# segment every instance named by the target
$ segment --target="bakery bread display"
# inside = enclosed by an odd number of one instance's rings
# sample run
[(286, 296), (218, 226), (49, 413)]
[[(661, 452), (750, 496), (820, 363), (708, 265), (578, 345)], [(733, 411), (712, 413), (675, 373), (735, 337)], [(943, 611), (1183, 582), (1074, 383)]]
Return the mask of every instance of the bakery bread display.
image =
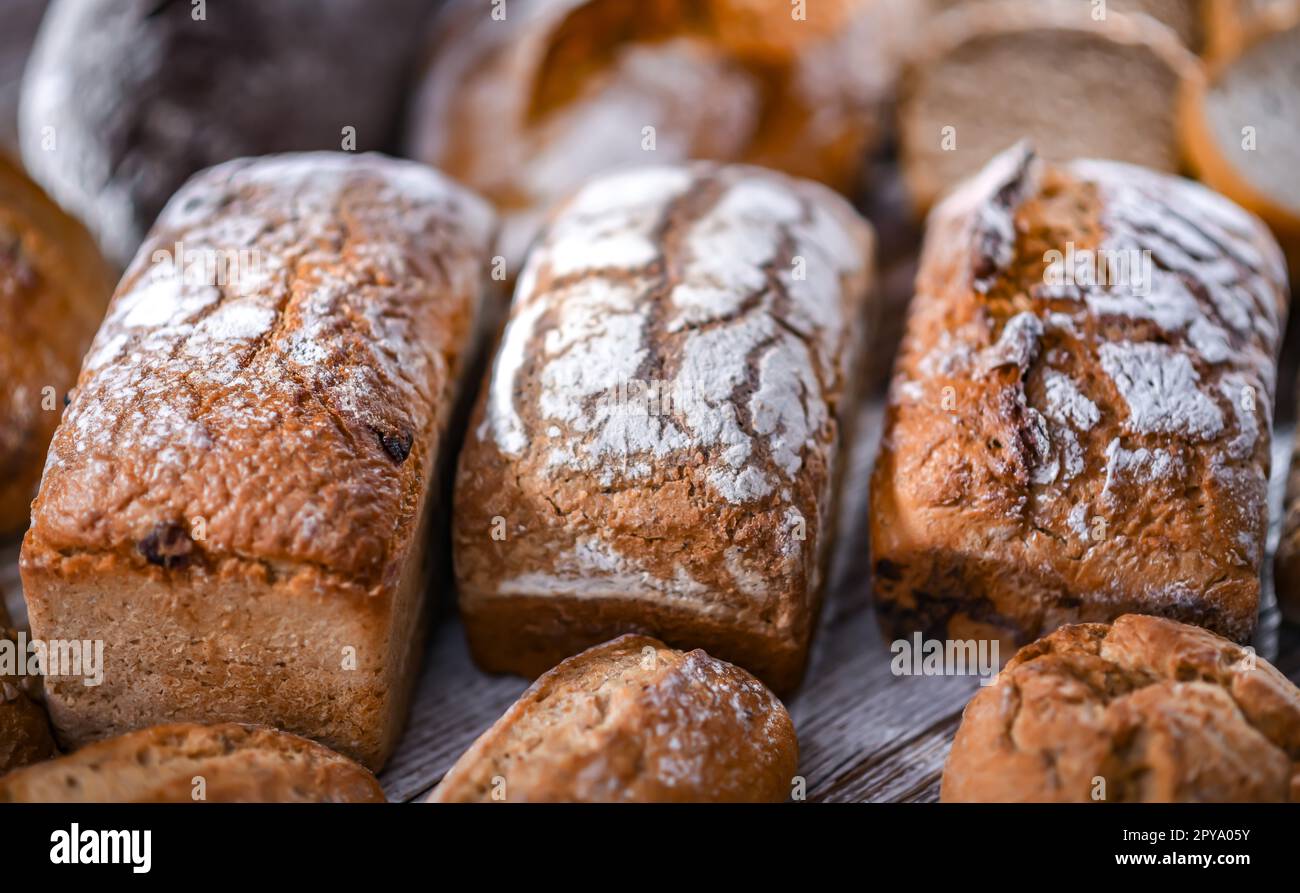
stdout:
[(176, 723), (142, 729), (89, 745), (69, 755), (32, 766), (0, 777), (0, 803), (320, 803), (385, 802), (384, 794), (374, 776), (363, 767), (317, 743), (272, 729), (234, 723), (208, 725)]
[(967, 706), (943, 773), (941, 796), (945, 802), (1300, 802), (1300, 690), (1265, 660), (1201, 628), (1150, 616), (1124, 615), (1111, 624), (1083, 624), (1064, 627), (1018, 652), (989, 687), (983, 688)]
[(794, 727), (782, 703), (749, 673), (698, 650), (683, 654), (648, 636), (626, 635), (573, 656), (539, 678), (457, 762), (430, 796), (430, 802), (776, 802), (789, 799), (799, 759)]
[(124, 267), (164, 204), (192, 173), (220, 162), (248, 155), (308, 149), (387, 149), (395, 138), (404, 89), (435, 0), (387, 0), (377, 15), (372, 0), (236, 0), (202, 5), (141, 0), (52, 0), (25, 75), (19, 121), (23, 159), (35, 179), (90, 228), (110, 260)]
[(1018, 139), (1030, 139), (1043, 157), (1056, 162), (1082, 157), (1108, 158), (1175, 173), (1180, 167), (1176, 115), (1180, 90), (1201, 75), (1200, 63), (1170, 30), (1144, 14), (1129, 16), (1112, 10), (1100, 21), (1092, 16), (1090, 3), (987, 0), (964, 4), (933, 20), (908, 65), (901, 87), (899, 118), (900, 158), (913, 200), (920, 209), (928, 208), (950, 187), (981, 169), (993, 156)]
[(1271, 13), (1255, 21), (1236, 53), (1225, 57), (1212, 66), (1207, 79), (1186, 95), (1181, 120), (1185, 150), (1199, 176), (1210, 186), (1262, 217), (1272, 228), (1286, 250), (1293, 273), (1300, 268), (1300, 133), (1300, 110), (1300, 2), (1272, 7)]
[(669, 0), (648, 4), (611, 0), (513, 0), (504, 19), (476, 0), (453, 0), (444, 12), (429, 54), (430, 62), (409, 116), (409, 153), (451, 174), (493, 200), (504, 217), (502, 251), (514, 272), (548, 210), (590, 176), (613, 168), (702, 158), (755, 163), (850, 190), (858, 183), (867, 149), (880, 137), (883, 105), (892, 92), (906, 36), (914, 29), (921, 5), (912, 0), (823, 0), (806, 4), (805, 17), (795, 20), (791, 4), (740, 0)]
[(456, 486), (453, 535), (460, 608), (474, 657), (483, 669), (536, 676), (571, 654), (625, 632), (643, 630), (681, 648), (698, 648), (748, 669), (782, 694), (794, 688), (802, 673), (825, 578), (846, 414), (861, 383), (858, 368), (872, 308), (872, 233), (846, 203), (823, 186), (752, 167), (699, 164), (631, 169), (594, 179), (559, 209), (531, 252), (518, 280), (511, 316), (462, 451)]
[(50, 713), (62, 742), (74, 745), (164, 721), (240, 721), (269, 725), (316, 739), (372, 768), (382, 766), (401, 731), (422, 637), (427, 524), (445, 500), (431, 489), (437, 467), (455, 448), (449, 422), (476, 347), (494, 223), (485, 202), (423, 165), (368, 154), (301, 153), (230, 162), (197, 174), (168, 204), (119, 286), (53, 442), (20, 562), (33, 634), (41, 638), (104, 640), (104, 683), (89, 688), (76, 679), (47, 679)]
[(0, 541), (21, 533), (28, 523), (31, 501), (36, 492), (47, 449), (85, 351), (101, 319), (113, 287), (113, 276), (85, 228), (58, 208), (12, 161), (0, 154), (0, 465)]
[(1276, 243), (1259, 220), (1197, 183), (1124, 164), (1090, 159), (1050, 165), (1021, 144), (996, 157), (981, 174), (956, 189), (930, 216), (906, 333), (895, 369), (871, 495), (870, 526), (876, 607), (888, 636), (922, 631), (939, 638), (995, 638), (1019, 646), (1066, 622), (1109, 620), (1123, 613), (1153, 613), (1193, 622), (1240, 641), (1255, 629), (1265, 539), (1275, 361), (1288, 300), (1284, 263)]
[[(50, 758), (57, 753), (45, 710), (39, 700), (39, 682), (37, 677), (8, 671), (4, 661), (0, 661), (0, 775), (25, 765)], [(2, 600), (0, 600), (0, 647), (16, 659), (18, 648), (26, 645), (25, 639), (21, 639), (9, 616)]]

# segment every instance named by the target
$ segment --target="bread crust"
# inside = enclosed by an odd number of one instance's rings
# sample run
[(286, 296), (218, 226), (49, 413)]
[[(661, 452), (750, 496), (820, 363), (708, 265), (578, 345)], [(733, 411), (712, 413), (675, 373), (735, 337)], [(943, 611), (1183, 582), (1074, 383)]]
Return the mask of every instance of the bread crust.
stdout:
[[(879, 457), (873, 474), (870, 521), (877, 610), (887, 636), (904, 638), (919, 630), (939, 638), (994, 638), (1017, 647), (1066, 622), (1109, 620), (1123, 613), (1154, 613), (1194, 622), (1241, 641), (1255, 629), (1267, 517), (1266, 492), (1276, 357), (1288, 298), (1281, 253), (1260, 221), (1197, 184), (1115, 162), (1083, 161), (1048, 166), (1020, 145), (1002, 155), (932, 212), (905, 336), (892, 383)], [(1078, 274), (1056, 282), (1072, 245), (1078, 262), (1089, 256), (1132, 260), (1131, 275), (1093, 282)], [(1150, 270), (1140, 276), (1142, 252), (1150, 253)]]
[(864, 336), (873, 307), (872, 231), (844, 202), (823, 187), (753, 167), (701, 165), (634, 169), (594, 180), (558, 211), (521, 272), (511, 318), (471, 423), (457, 478), (453, 538), (461, 610), (475, 659), (484, 669), (535, 675), (573, 653), (630, 630), (657, 634), (676, 647), (699, 647), (749, 669), (781, 693), (792, 689), (800, 678), (821, 597), (847, 406), (852, 406)]
[(431, 802), (776, 802), (788, 799), (799, 759), (794, 727), (782, 703), (749, 673), (697, 650), (688, 653), (672, 650), (653, 638), (628, 634), (575, 655), (540, 677), (455, 764), (429, 798)]
[(89, 745), (69, 755), (29, 767), (0, 778), (0, 803), (169, 803), (212, 802), (221, 803), (386, 802), (383, 792), (373, 775), (363, 767), (310, 740), (264, 727), (233, 723), (210, 725), (179, 723), (150, 727)]
[(105, 684), (89, 689), (75, 679), (50, 682), (51, 713), (63, 739), (75, 744), (170, 719), (255, 721), (317, 738), (373, 767), (382, 765), (400, 729), (420, 641), (428, 515), (440, 500), (433, 488), (437, 468), (452, 452), (448, 425), (476, 346), (494, 221), (484, 202), (424, 166), (374, 155), (304, 153), (230, 162), (197, 175), (169, 204), (122, 281), (53, 444), (20, 563), (33, 631), (42, 638), (105, 639)]
[(944, 771), (940, 798), (946, 802), (1187, 802), (1300, 801), (1300, 690), (1268, 662), (1201, 628), (1151, 616), (1124, 615), (1111, 624), (1069, 625), (1022, 649), (967, 706)]

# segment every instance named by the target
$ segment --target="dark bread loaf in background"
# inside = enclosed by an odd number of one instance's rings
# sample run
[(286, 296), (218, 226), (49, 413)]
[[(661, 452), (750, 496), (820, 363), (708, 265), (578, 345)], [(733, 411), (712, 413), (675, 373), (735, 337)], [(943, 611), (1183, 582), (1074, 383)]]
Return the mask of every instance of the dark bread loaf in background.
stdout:
[(306, 803), (385, 802), (384, 794), (374, 776), (361, 766), (313, 741), (267, 728), (233, 723), (210, 725), (180, 723), (150, 727), (89, 745), (69, 755), (34, 765), (0, 778), (0, 803)]
[(0, 541), (25, 530), (50, 439), (57, 425), (84, 354), (98, 326), (113, 290), (113, 275), (84, 226), (62, 211), (8, 158), (0, 154)]
[(799, 759), (794, 727), (782, 703), (749, 673), (697, 650), (682, 654), (647, 636), (625, 635), (569, 658), (539, 678), (455, 764), (428, 799), (434, 802), (778, 802), (789, 798)]
[[(47, 714), (39, 699), (39, 682), (37, 677), (0, 674), (0, 777), (11, 770), (52, 757), (58, 752), (50, 730)], [(13, 625), (2, 599), (0, 599), (0, 645), (17, 649), (19, 640), (18, 631)]]
[[(394, 140), (405, 85), (435, 0), (225, 0), (205, 5), (206, 18), (195, 20), (196, 6), (177, 0), (55, 0), (48, 11), (24, 79), (20, 125), (23, 159), (35, 179), (92, 230), (110, 261), (124, 267), (168, 198), (196, 171), (236, 157), (305, 149), (388, 149)], [(346, 127), (355, 128), (355, 147), (344, 145)]]

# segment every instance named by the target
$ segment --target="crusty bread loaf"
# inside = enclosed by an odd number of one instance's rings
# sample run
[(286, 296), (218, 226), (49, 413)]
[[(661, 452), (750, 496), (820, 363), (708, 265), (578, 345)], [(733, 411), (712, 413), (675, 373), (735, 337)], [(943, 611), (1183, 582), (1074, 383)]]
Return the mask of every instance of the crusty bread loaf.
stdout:
[(1288, 254), (1293, 273), (1300, 269), (1300, 132), (1300, 1), (1287, 6), (1277, 6), (1254, 22), (1234, 54), (1221, 57), (1211, 68), (1208, 78), (1186, 93), (1181, 114), (1182, 134), (1186, 152), (1201, 180), (1263, 218), (1271, 227)]
[(0, 803), (160, 803), (223, 802), (228, 803), (385, 802), (384, 794), (374, 776), (363, 767), (312, 741), (268, 728), (232, 723), (205, 725), (180, 723), (150, 727), (86, 746), (72, 754), (32, 766), (0, 778)]
[(690, 158), (751, 162), (849, 190), (857, 184), (867, 149), (879, 136), (883, 102), (892, 92), (904, 39), (920, 16), (915, 0), (838, 0), (806, 4), (806, 18), (795, 20), (790, 4), (739, 0), (669, 0), (648, 4), (611, 0), (513, 0), (503, 21), (478, 0), (456, 0), (446, 9), (429, 56), (431, 61), (409, 115), (408, 153), (452, 174), (493, 201), (504, 216), (502, 251), (514, 273), (547, 210), (594, 174), (622, 166), (677, 162)]
[(821, 594), (847, 409), (858, 384), (856, 369), (871, 307), (872, 235), (846, 202), (819, 185), (752, 167), (700, 164), (635, 169), (594, 179), (558, 210), (521, 271), (509, 324), (475, 414), (457, 477), (453, 539), (461, 610), (475, 658), (483, 668), (535, 676), (573, 653), (627, 631), (647, 631), (682, 649), (698, 647), (753, 672), (781, 693), (793, 688), (801, 674)]
[[(39, 702), (39, 682), (36, 677), (7, 674), (0, 668), (0, 775), (19, 767), (51, 757), (57, 753), (45, 711)], [(19, 638), (1, 598), (0, 601), (0, 646), (14, 649), (11, 653), (16, 657)]]
[(1069, 625), (1022, 649), (968, 705), (943, 773), (941, 797), (946, 802), (1191, 802), (1300, 801), (1300, 690), (1268, 662), (1201, 628), (1150, 616), (1124, 615), (1112, 624)]
[(919, 629), (940, 638), (999, 638), (1007, 645), (1021, 645), (1066, 622), (1109, 620), (1123, 613), (1154, 613), (1194, 622), (1241, 641), (1255, 628), (1266, 525), (1275, 358), (1288, 299), (1282, 255), (1262, 222), (1197, 183), (1115, 162), (1085, 160), (1047, 165), (1021, 144), (998, 157), (932, 212), (872, 483), (870, 527), (877, 608), (887, 632), (905, 636)]
[(447, 426), (476, 343), (493, 223), (484, 202), (423, 165), (373, 155), (303, 153), (229, 162), (195, 176), (170, 202), (120, 285), (54, 441), (20, 562), (33, 632), (40, 637), (105, 641), (104, 683), (94, 688), (52, 679), (47, 686), (52, 718), (62, 739), (75, 744), (163, 721), (249, 721), (303, 733), (373, 767), (381, 766), (399, 734), (418, 657), (427, 515), (442, 500), (429, 492), (438, 461), (453, 448)]
[(26, 526), (50, 439), (59, 420), (82, 357), (100, 321), (113, 288), (112, 275), (86, 229), (62, 211), (8, 159), (0, 155), (0, 539), (20, 533)]
[(232, 0), (204, 5), (201, 18), (195, 3), (152, 0), (52, 0), (24, 79), (20, 117), (23, 160), (35, 179), (90, 228), (109, 258), (120, 267), (128, 262), (166, 201), (193, 172), (233, 158), (294, 150), (389, 149), (396, 138), (404, 87), (436, 0), (385, 0), (380, 14), (371, 0)]
[(626, 635), (573, 656), (539, 678), (457, 762), (428, 799), (433, 802), (774, 802), (788, 799), (799, 759), (794, 727), (782, 703), (749, 673), (697, 650), (685, 654), (644, 636)]
[(980, 170), (990, 158), (1018, 139), (1030, 139), (1043, 157), (1057, 162), (1079, 157), (1110, 158), (1175, 173), (1180, 166), (1175, 114), (1182, 85), (1200, 76), (1200, 63), (1169, 29), (1147, 16), (1127, 16), (1111, 10), (1102, 21), (1091, 16), (1091, 4), (1006, 0), (962, 4), (934, 21), (910, 61), (903, 80), (900, 102), (900, 157), (912, 197), (918, 208), (926, 209), (951, 187)]

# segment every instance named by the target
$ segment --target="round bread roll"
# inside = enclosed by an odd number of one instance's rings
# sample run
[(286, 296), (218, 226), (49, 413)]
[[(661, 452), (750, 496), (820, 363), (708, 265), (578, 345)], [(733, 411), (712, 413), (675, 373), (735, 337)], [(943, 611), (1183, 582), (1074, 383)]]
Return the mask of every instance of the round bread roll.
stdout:
[(0, 538), (21, 532), (27, 525), (50, 439), (61, 417), (66, 396), (75, 382), (82, 358), (100, 322), (116, 280), (84, 228), (55, 205), (20, 169), (0, 154), (0, 383), (0, 495)]
[(1196, 626), (1144, 615), (1123, 615), (1112, 624), (1083, 624), (1063, 627), (1019, 651), (988, 687), (981, 690), (967, 707), (944, 771), (940, 798), (947, 802), (1187, 802), (1300, 801), (1300, 690), (1271, 665), (1247, 650)]
[(33, 765), (0, 778), (0, 802), (110, 803), (259, 802), (384, 802), (385, 798), (376, 778), (360, 765), (310, 740), (264, 727), (232, 723), (209, 725), (181, 723), (155, 726), (88, 745), (67, 756)]

